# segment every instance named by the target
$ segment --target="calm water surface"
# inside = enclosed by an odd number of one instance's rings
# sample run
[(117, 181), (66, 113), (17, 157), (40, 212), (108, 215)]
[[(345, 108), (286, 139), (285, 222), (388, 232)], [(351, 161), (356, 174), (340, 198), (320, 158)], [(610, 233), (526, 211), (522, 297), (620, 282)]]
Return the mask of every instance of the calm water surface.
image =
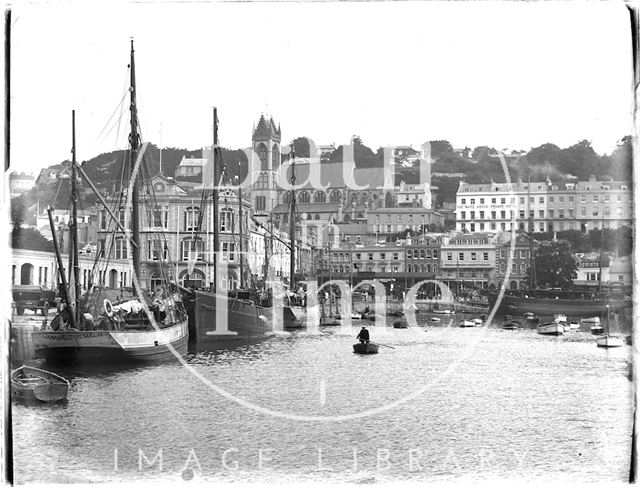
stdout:
[[(57, 370), (69, 378), (72, 386), (66, 404), (48, 406), (13, 405), (15, 481), (19, 483), (35, 482), (182, 479), (267, 482), (317, 480), (368, 482), (396, 480), (441, 481), (505, 477), (542, 481), (627, 481), (629, 469), (632, 384), (626, 376), (631, 347), (606, 350), (596, 347), (594, 336), (582, 331), (559, 337), (540, 336), (533, 330), (507, 331), (491, 328), (428, 327), (401, 329), (370, 327), (373, 341), (385, 344), (376, 355), (362, 356), (351, 353), (358, 328), (324, 328), (319, 336), (296, 331), (287, 337), (273, 337), (264, 342), (215, 353), (201, 352), (186, 359), (190, 367), (218, 390), (214, 390), (180, 363), (118, 369)], [(295, 417), (321, 417), (321, 420), (300, 420)]]

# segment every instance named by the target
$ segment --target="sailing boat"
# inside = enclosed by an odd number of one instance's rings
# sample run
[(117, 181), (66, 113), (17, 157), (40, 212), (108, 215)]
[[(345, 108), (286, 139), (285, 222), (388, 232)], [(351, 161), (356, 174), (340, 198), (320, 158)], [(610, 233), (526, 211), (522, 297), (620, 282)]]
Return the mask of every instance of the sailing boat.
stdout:
[[(107, 359), (150, 361), (166, 359), (186, 352), (188, 340), (188, 317), (177, 288), (170, 280), (170, 270), (163, 265), (163, 284), (157, 285), (152, 295), (144, 294), (138, 281), (141, 277), (140, 256), (140, 192), (143, 156), (146, 145), (139, 151), (140, 136), (138, 132), (133, 41), (131, 41), (130, 67), (131, 125), (129, 156), (131, 200), (131, 233), (127, 231), (84, 172), (76, 163), (75, 138), (75, 112), (72, 112), (71, 212), (70, 223), (71, 247), (69, 255), (69, 274), (67, 280), (50, 208), (49, 217), (62, 287), (64, 306), (49, 325), (46, 320), (39, 331), (33, 332), (32, 337), (35, 354), (48, 360), (75, 361), (103, 361)], [(82, 175), (94, 192), (119, 231), (127, 236), (131, 235), (133, 280), (137, 296), (126, 290), (104, 290), (99, 286), (91, 286), (89, 292), (82, 296), (80, 284), (78, 252), (77, 215), (78, 190), (77, 186), (78, 172)], [(125, 195), (121, 191), (120, 200)]]
[(320, 326), (335, 326), (340, 324), (339, 320), (336, 316), (333, 311), (333, 298), (334, 294), (331, 285), (332, 278), (331, 275), (331, 251), (332, 250), (328, 249), (329, 263), (329, 279), (328, 306), (328, 314), (325, 310), (325, 301), (323, 301), (322, 312), (320, 319)]
[(186, 303), (192, 318), (193, 342), (211, 342), (231, 344), (241, 341), (265, 339), (271, 330), (268, 308), (260, 304), (255, 290), (247, 289), (225, 290), (221, 289), (219, 249), (220, 249), (219, 238), (218, 191), (221, 181), (218, 161), (222, 159), (218, 141), (218, 125), (217, 108), (213, 108), (213, 181), (203, 183), (212, 184), (213, 190), (211, 195), (213, 216), (214, 274), (212, 286), (209, 290), (184, 290)]
[(606, 326), (605, 330), (604, 335), (600, 336), (596, 338), (596, 343), (598, 347), (603, 347), (607, 348), (612, 347), (619, 347), (623, 346), (623, 340), (619, 337), (615, 335), (611, 335), (610, 331), (611, 313), (610, 309), (607, 307), (607, 315)]

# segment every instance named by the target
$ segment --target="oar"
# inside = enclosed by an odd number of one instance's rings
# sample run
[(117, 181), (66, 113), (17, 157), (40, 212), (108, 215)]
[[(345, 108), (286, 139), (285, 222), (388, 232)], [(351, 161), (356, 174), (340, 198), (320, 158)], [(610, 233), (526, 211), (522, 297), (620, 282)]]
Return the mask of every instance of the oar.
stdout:
[(390, 348), (393, 349), (395, 349), (395, 347), (390, 346), (382, 344), (374, 343), (370, 343), (374, 345)]

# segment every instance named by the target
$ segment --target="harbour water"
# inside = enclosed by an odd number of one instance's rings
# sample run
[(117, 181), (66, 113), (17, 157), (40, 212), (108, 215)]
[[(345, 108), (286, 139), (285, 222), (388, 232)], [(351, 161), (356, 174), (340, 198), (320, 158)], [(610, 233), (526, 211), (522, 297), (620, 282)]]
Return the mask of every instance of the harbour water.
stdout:
[(440, 325), (403, 329), (367, 327), (380, 347), (378, 355), (358, 356), (351, 351), (359, 326), (323, 328), (318, 336), (301, 331), (228, 350), (191, 353), (186, 362), (123, 368), (55, 369), (72, 381), (67, 403), (56, 405), (12, 405), (14, 468), (16, 483), (173, 480), (289, 482), (306, 481), (378, 482), (402, 480), (420, 482), (513, 478), (535, 481), (627, 481), (630, 461), (632, 416), (632, 384), (627, 375), (632, 348), (600, 349), (589, 332), (570, 333), (559, 337), (540, 336), (533, 330), (447, 327), (448, 317)]

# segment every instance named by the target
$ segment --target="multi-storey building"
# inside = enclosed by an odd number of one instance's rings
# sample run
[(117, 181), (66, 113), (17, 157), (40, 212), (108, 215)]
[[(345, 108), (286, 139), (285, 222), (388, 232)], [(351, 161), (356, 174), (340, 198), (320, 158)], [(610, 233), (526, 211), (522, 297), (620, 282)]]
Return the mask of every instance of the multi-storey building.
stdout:
[(488, 288), (491, 283), (495, 281), (496, 251), (494, 235), (486, 233), (473, 233), (469, 234), (456, 234), (444, 237), (441, 246), (441, 280), (453, 290), (459, 291), (467, 287), (476, 288)]
[[(141, 256), (141, 282), (148, 288), (160, 283), (160, 261), (169, 264), (178, 282), (186, 286), (209, 287), (213, 281), (213, 238), (213, 211), (211, 203), (206, 201), (203, 209), (200, 192), (187, 192), (172, 179), (158, 174), (152, 179), (155, 209), (142, 205), (140, 238), (142, 243)], [(218, 217), (220, 261), (228, 265), (228, 275), (219, 277), (222, 287), (236, 288), (240, 280), (240, 236), (238, 194), (230, 189), (219, 191), (219, 213)], [(131, 254), (130, 244), (124, 235), (117, 236), (113, 245), (108, 246), (109, 238), (113, 233), (119, 234), (106, 211), (101, 209), (98, 218), (98, 246), (101, 253), (110, 252), (110, 258), (127, 259)], [(248, 249), (248, 228), (250, 209), (250, 202), (243, 197), (243, 249)], [(121, 207), (117, 212), (121, 224), (125, 225), (125, 208)], [(150, 194), (140, 198), (151, 202)], [(244, 266), (246, 274), (249, 266)]]
[(513, 229), (540, 232), (552, 232), (570, 230), (579, 230), (585, 232), (603, 227), (614, 228), (624, 225), (631, 225), (633, 216), (631, 186), (629, 182), (597, 181), (594, 176), (587, 181), (553, 182), (549, 180), (542, 182), (526, 182), (508, 183), (468, 184), (461, 181), (456, 198), (456, 231), (509, 231)]
[[(531, 251), (529, 238), (525, 235), (520, 233), (515, 236), (515, 242), (513, 243), (511, 233), (501, 233), (496, 236), (495, 250), (496, 261), (493, 286), (498, 289), (504, 286), (508, 289), (529, 289), (529, 284), (527, 278), (527, 271), (530, 265), (530, 257)], [(511, 255), (512, 245), (513, 244), (513, 255)]]
[(397, 208), (379, 208), (368, 212), (366, 217), (367, 221), (367, 232), (382, 238), (401, 232), (408, 229), (413, 231), (424, 232), (435, 230), (435, 227), (441, 228), (444, 224), (444, 217), (440, 214), (429, 209), (417, 207), (399, 207)]

